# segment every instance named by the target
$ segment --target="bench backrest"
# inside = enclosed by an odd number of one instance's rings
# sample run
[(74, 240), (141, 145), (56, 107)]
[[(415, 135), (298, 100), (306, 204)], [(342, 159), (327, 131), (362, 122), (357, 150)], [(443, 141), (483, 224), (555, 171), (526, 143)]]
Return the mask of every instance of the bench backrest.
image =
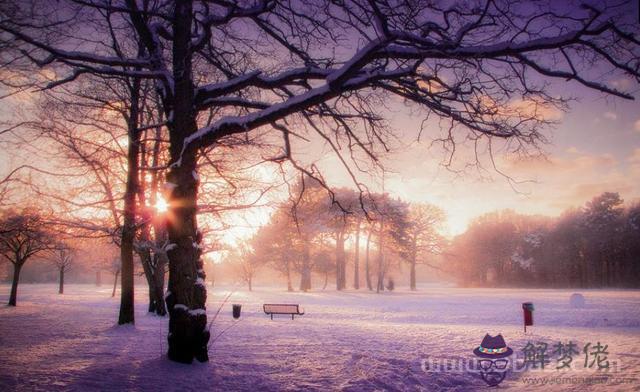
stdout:
[(299, 313), (299, 304), (264, 304), (263, 307), (265, 313), (280, 314), (295, 314)]

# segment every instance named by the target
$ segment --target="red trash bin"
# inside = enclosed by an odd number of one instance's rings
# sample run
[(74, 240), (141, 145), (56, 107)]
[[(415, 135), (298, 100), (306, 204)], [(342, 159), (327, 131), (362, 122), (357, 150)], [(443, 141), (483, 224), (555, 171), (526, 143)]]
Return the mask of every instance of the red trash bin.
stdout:
[(524, 319), (524, 331), (526, 334), (526, 327), (528, 326), (532, 326), (533, 324), (533, 315), (534, 307), (533, 303), (529, 302), (526, 302), (522, 304)]

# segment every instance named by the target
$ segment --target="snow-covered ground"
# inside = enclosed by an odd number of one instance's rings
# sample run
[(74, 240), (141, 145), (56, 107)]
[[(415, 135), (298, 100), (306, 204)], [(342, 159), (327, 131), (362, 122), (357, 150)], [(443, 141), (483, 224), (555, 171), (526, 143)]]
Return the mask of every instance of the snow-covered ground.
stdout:
[[(463, 369), (436, 372), (434, 366), (446, 359), (468, 361), (484, 335), (501, 333), (519, 357), (528, 341), (549, 343), (547, 353), (551, 362), (545, 371), (510, 372), (498, 390), (638, 390), (640, 386), (640, 291), (583, 290), (587, 307), (575, 310), (569, 306), (569, 297), (575, 290), (468, 289), (424, 287), (417, 292), (398, 291), (378, 295), (362, 291), (290, 293), (275, 289), (258, 289), (253, 292), (236, 290), (212, 327), (214, 336), (231, 325), (210, 347), (211, 361), (205, 364), (181, 365), (165, 360), (167, 320), (147, 314), (143, 286), (136, 293), (136, 327), (116, 327), (118, 298), (110, 298), (110, 288), (85, 285), (68, 285), (64, 295), (56, 295), (56, 286), (22, 284), (19, 289), (18, 308), (0, 306), (0, 390), (149, 390), (249, 390), (253, 391), (290, 390), (455, 390), (464, 391), (489, 389), (474, 371)], [(607, 373), (584, 368), (584, 353), (574, 355), (575, 370), (557, 371), (552, 344), (573, 341), (581, 352), (585, 344), (600, 342), (608, 345), (608, 360), (616, 367)], [(282, 316), (272, 321), (261, 310), (264, 302), (301, 303), (307, 314), (294, 320)], [(535, 303), (535, 326), (523, 334), (521, 302)], [(228, 291), (229, 287), (209, 290), (208, 314), (213, 314)], [(231, 303), (242, 303), (242, 318), (232, 327)], [(6, 304), (9, 287), (0, 284), (0, 301)], [(524, 381), (548, 384), (532, 386)]]

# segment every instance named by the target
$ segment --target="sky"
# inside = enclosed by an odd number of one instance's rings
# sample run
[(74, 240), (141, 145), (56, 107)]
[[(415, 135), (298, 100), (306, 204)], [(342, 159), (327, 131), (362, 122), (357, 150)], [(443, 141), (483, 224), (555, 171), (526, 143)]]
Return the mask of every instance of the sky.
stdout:
[[(484, 213), (507, 208), (525, 214), (538, 214), (554, 216), (569, 208), (582, 206), (587, 201), (605, 191), (618, 192), (627, 203), (640, 198), (640, 93), (634, 101), (608, 97), (571, 83), (555, 82), (554, 89), (567, 91), (577, 98), (566, 113), (559, 112), (551, 114), (558, 123), (544, 132), (550, 143), (544, 146), (545, 156), (537, 159), (513, 160), (496, 153), (496, 161), (499, 171), (522, 183), (515, 184), (488, 166), (482, 173), (472, 170), (458, 176), (440, 165), (445, 153), (437, 147), (431, 146), (429, 137), (438, 132), (427, 132), (421, 143), (414, 142), (423, 117), (414, 115), (399, 104), (393, 105), (386, 115), (392, 127), (405, 132), (406, 147), (385, 157), (384, 164), (388, 172), (385, 176), (385, 192), (411, 202), (428, 202), (443, 208), (447, 216), (446, 235), (453, 236), (464, 232), (470, 221)], [(231, 223), (237, 226), (224, 235), (225, 242), (234, 243), (250, 236), (257, 227), (267, 222), (272, 209), (260, 208), (231, 219)], [(326, 176), (336, 186), (352, 186), (352, 182), (335, 157), (327, 154), (320, 161)], [(0, 159), (0, 175), (21, 161), (19, 154), (10, 160), (6, 159), (9, 154), (1, 154)], [(380, 178), (373, 179), (361, 178), (368, 181), (371, 191), (382, 191)], [(629, 88), (630, 83), (624, 80), (612, 80), (611, 84)], [(463, 152), (456, 157), (460, 162), (471, 161)]]
[[(430, 202), (443, 208), (448, 218), (447, 235), (462, 234), (470, 221), (483, 214), (496, 210), (509, 208), (524, 214), (558, 215), (567, 208), (580, 206), (603, 191), (618, 192), (628, 203), (640, 197), (640, 102), (607, 97), (566, 81), (554, 81), (551, 89), (559, 93), (566, 93), (576, 97), (568, 112), (551, 114), (559, 124), (545, 131), (550, 143), (544, 146), (545, 156), (537, 159), (517, 160), (497, 154), (495, 158), (499, 171), (520, 182), (516, 184), (488, 166), (481, 174), (472, 170), (461, 176), (451, 172), (440, 165), (444, 153), (436, 147), (430, 147), (430, 139), (436, 132), (427, 132), (422, 143), (412, 142), (423, 119), (392, 103), (392, 110), (383, 115), (389, 119), (391, 127), (407, 132), (406, 145), (399, 151), (386, 157), (383, 161), (388, 172), (385, 176), (385, 191), (396, 197), (413, 202)], [(270, 209), (251, 211), (242, 219), (233, 219), (238, 228), (230, 231), (228, 240), (249, 235), (255, 226), (265, 223)], [(333, 185), (350, 186), (350, 180), (335, 158), (328, 155), (321, 163), (325, 170), (325, 176)], [(20, 160), (10, 162), (4, 153), (0, 155), (0, 175), (5, 173)], [(633, 88), (628, 80), (614, 79), (605, 82), (624, 90)], [(372, 191), (382, 191), (379, 177), (378, 182), (370, 185)], [(457, 158), (463, 162), (471, 159), (461, 152)], [(0, 117), (7, 116), (7, 109), (0, 107)]]
[[(558, 124), (545, 130), (549, 143), (543, 146), (544, 156), (527, 159), (515, 159), (496, 153), (495, 158), (497, 167), (503, 175), (490, 167), (483, 171), (469, 170), (462, 175), (451, 172), (441, 165), (445, 152), (431, 144), (429, 137), (438, 132), (427, 132), (420, 144), (414, 141), (423, 117), (412, 115), (400, 105), (394, 105), (387, 115), (393, 128), (406, 130), (406, 147), (390, 154), (383, 160), (386, 170), (384, 191), (409, 202), (427, 202), (441, 207), (447, 215), (447, 222), (444, 228), (445, 234), (450, 237), (463, 233), (474, 218), (496, 210), (510, 209), (523, 214), (557, 216), (567, 209), (582, 206), (589, 200), (603, 192), (618, 192), (626, 202), (640, 201), (640, 95), (633, 101), (607, 97), (571, 83), (556, 82), (555, 88), (564, 88), (577, 98), (566, 112), (558, 112), (551, 114)], [(251, 235), (256, 227), (267, 222), (271, 209), (265, 208), (243, 213), (242, 218), (233, 220), (237, 226), (224, 236), (226, 242), (234, 243)], [(332, 185), (353, 187), (353, 182), (334, 155), (322, 153), (318, 161), (325, 177)], [(371, 179), (362, 174), (359, 179), (363, 180), (373, 192), (382, 192), (381, 177)], [(456, 157), (460, 163), (471, 162), (470, 157), (461, 151)], [(487, 163), (487, 154), (481, 159)]]
[[(549, 143), (543, 146), (544, 155), (538, 158), (518, 159), (495, 153), (496, 165), (501, 174), (489, 167), (484, 171), (469, 170), (463, 175), (454, 174), (441, 165), (445, 152), (430, 145), (431, 140), (427, 137), (420, 143), (412, 143), (409, 147), (387, 157), (385, 163), (389, 172), (385, 177), (385, 191), (407, 201), (432, 203), (444, 209), (448, 218), (447, 234), (451, 236), (464, 232), (469, 222), (482, 214), (501, 209), (511, 209), (524, 214), (558, 215), (568, 208), (582, 206), (587, 201), (605, 191), (618, 192), (628, 203), (640, 198), (640, 95), (636, 93), (636, 100), (631, 101), (603, 96), (572, 83), (555, 82), (554, 89), (568, 91), (578, 99), (572, 102), (568, 112), (559, 112), (551, 114), (558, 124), (545, 130)], [(418, 130), (422, 117), (413, 117), (401, 109), (392, 115), (391, 123), (397, 128)], [(341, 185), (348, 185), (350, 181), (334, 159), (327, 162), (330, 174)], [(462, 152), (456, 157), (462, 162), (471, 162), (472, 158)], [(615, 81), (611, 84), (629, 85), (627, 81)], [(487, 159), (486, 154), (483, 158), (486, 167)]]

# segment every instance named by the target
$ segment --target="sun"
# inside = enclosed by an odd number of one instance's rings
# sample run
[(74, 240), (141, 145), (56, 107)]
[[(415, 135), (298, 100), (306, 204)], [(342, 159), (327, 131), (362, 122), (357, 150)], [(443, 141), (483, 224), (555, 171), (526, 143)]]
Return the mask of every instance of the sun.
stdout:
[(166, 200), (162, 197), (158, 197), (155, 207), (156, 211), (159, 213), (164, 213), (168, 211), (169, 205)]

